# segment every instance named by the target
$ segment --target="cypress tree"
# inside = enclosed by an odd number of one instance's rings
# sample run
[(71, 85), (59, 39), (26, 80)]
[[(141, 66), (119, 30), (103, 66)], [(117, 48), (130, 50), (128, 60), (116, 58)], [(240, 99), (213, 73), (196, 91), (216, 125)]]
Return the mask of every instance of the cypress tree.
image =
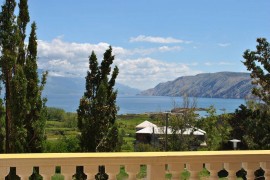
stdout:
[[(2, 110), (5, 111), (5, 123), (1, 123), (1, 126), (5, 124), (5, 137), (2, 136), (3, 132), (2, 128), (0, 127), (0, 139), (5, 139), (5, 150), (7, 153), (18, 152), (41, 152), (44, 138), (44, 132), (46, 109), (45, 104), (46, 100), (41, 97), (46, 80), (47, 72), (44, 73), (40, 83), (37, 71), (37, 48), (36, 27), (36, 23), (32, 23), (28, 46), (26, 51), (24, 42), (26, 35), (26, 28), (29, 21), (28, 4), (28, 0), (20, 0), (19, 7), (19, 14), (16, 19), (14, 12), (16, 5), (15, 0), (6, 0), (0, 13), (0, 36), (1, 58), (0, 56), (1, 80), (4, 83), (5, 97), (4, 101), (5, 105), (5, 109), (0, 108), (1, 110), (0, 115), (2, 115)], [(0, 152), (1, 150), (1, 143), (0, 145)]]
[(24, 65), (25, 61), (25, 46), (24, 42), (26, 35), (26, 29), (28, 22), (29, 24), (30, 19), (28, 9), (28, 0), (20, 0), (19, 7), (19, 14), (17, 18), (18, 31), (19, 35), (18, 52), (17, 63), (22, 66)]
[(25, 152), (26, 136), (26, 131), (24, 123), (24, 121), (26, 117), (26, 109), (27, 111), (26, 104), (26, 96), (27, 80), (24, 73), (22, 66), (18, 65), (16, 68), (16, 73), (13, 77), (11, 81), (11, 92), (12, 96), (11, 101), (12, 106), (11, 111), (12, 116), (11, 131), (11, 152), (14, 153), (21, 153)]
[(5, 110), (3, 102), (3, 101), (0, 97), (0, 153), (4, 153), (5, 151)]
[(7, 153), (14, 151), (11, 146), (12, 142), (12, 134), (11, 130), (12, 126), (12, 110), (11, 112), (12, 107), (11, 103), (12, 97), (11, 86), (11, 82), (13, 75), (14, 70), (18, 52), (17, 48), (18, 40), (17, 26), (15, 22), (15, 17), (14, 12), (16, 4), (15, 0), (6, 0), (2, 7), (2, 11), (0, 14), (0, 42), (1, 50), (2, 54), (0, 60), (0, 65), (2, 74), (1, 75), (2, 80), (5, 86), (5, 103), (6, 111), (5, 118), (6, 134), (6, 138), (5, 149)]
[(42, 99), (42, 94), (43, 88), (46, 82), (47, 72), (43, 74), (41, 85), (39, 85), (39, 79), (37, 69), (37, 46), (36, 25), (35, 21), (31, 26), (31, 31), (27, 51), (27, 55), (25, 67), (25, 76), (27, 80), (27, 91), (26, 95), (27, 103), (27, 112), (26, 117), (24, 121), (27, 131), (27, 135), (26, 142), (27, 140), (26, 151), (29, 152), (42, 152), (42, 145), (45, 138), (44, 131), (46, 119), (45, 117), (46, 113), (45, 99)]
[(81, 132), (80, 140), (81, 150), (91, 152), (100, 151), (115, 151), (118, 143), (118, 131), (115, 122), (117, 111), (116, 101), (117, 93), (114, 89), (115, 81), (119, 72), (119, 71), (116, 65), (111, 75), (111, 66), (115, 57), (112, 54), (112, 49), (111, 47), (104, 53), (104, 57), (99, 67), (98, 63), (97, 58), (93, 51), (89, 59), (89, 70), (86, 77), (86, 90), (83, 97), (81, 98), (79, 107), (77, 111), (78, 115), (78, 127)]

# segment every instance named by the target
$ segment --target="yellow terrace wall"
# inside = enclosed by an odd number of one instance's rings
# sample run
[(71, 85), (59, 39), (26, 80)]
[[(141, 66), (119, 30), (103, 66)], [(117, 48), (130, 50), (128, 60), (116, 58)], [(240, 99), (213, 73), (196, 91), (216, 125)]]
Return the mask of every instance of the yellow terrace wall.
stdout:
[[(54, 175), (56, 166), (61, 166), (61, 173), (65, 178), (65, 180), (71, 180), (76, 171), (77, 166), (84, 166), (84, 172), (89, 180), (95, 179), (95, 176), (98, 172), (98, 167), (104, 164), (106, 173), (109, 175), (109, 179), (114, 180), (119, 172), (120, 165), (124, 165), (126, 171), (129, 175), (130, 180), (136, 179), (136, 175), (139, 171), (141, 165), (147, 165), (147, 179), (152, 180), (161, 180), (165, 179), (165, 173), (168, 172), (172, 174), (172, 179), (180, 179), (180, 173), (186, 168), (190, 173), (190, 179), (199, 179), (199, 173), (203, 168), (204, 165), (210, 173), (209, 179), (217, 180), (218, 178), (217, 173), (224, 168), (229, 172), (228, 179), (236, 179), (236, 172), (242, 168), (247, 171), (247, 179), (255, 179), (254, 172), (261, 167), (265, 172), (264, 178), (270, 179), (270, 150), (266, 150), (262, 151), (207, 151), (185, 152), (153, 152), (131, 153), (54, 153), (32, 154), (0, 154), (0, 180), (4, 180), (10, 171), (10, 167), (16, 167), (16, 174), (21, 177), (22, 180), (27, 180), (33, 171), (33, 167), (39, 167), (39, 172), (43, 177), (44, 180), (49, 180)], [(168, 167), (166, 171), (165, 165)]]

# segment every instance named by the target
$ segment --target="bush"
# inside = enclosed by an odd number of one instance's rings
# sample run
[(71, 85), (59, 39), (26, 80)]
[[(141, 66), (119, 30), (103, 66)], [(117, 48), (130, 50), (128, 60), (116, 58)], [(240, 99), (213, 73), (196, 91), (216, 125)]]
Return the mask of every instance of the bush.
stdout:
[(45, 145), (45, 152), (52, 152), (56, 153), (69, 152), (78, 152), (80, 147), (79, 144), (79, 140), (77, 136), (67, 136), (63, 135), (60, 139), (55, 140), (47, 141)]

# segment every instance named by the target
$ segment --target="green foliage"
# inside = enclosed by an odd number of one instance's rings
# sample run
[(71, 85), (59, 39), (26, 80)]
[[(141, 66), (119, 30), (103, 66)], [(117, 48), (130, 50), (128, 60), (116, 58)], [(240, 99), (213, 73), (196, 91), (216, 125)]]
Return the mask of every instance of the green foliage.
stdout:
[(210, 176), (210, 172), (205, 168), (203, 168), (202, 171), (199, 172), (199, 179), (205, 179), (205, 178)]
[(46, 141), (45, 146), (45, 152), (61, 153), (66, 152), (78, 152), (80, 147), (79, 146), (79, 140), (77, 136), (68, 136), (64, 135), (60, 138), (52, 141)]
[(228, 141), (231, 129), (231, 128), (228, 122), (229, 117), (230, 116), (226, 114), (218, 115), (216, 113), (216, 109), (212, 106), (210, 106), (210, 108), (206, 110), (208, 114), (207, 117), (201, 118), (198, 122), (198, 127), (199, 127), (205, 131), (206, 131), (206, 142), (207, 146), (206, 149), (209, 150), (219, 150), (223, 147), (222, 146), (223, 143)]
[(26, 35), (25, 31), (26, 31), (27, 24), (29, 23), (30, 19), (28, 9), (28, 0), (20, 0), (19, 7), (19, 14), (17, 18), (18, 32), (19, 36), (19, 40), (18, 47), (19, 45), (18, 52), (17, 63), (22, 66), (24, 65), (25, 61), (25, 47), (24, 42)]
[[(26, 98), (27, 89), (26, 91), (27, 83), (27, 81), (22, 68), (19, 64), (17, 67), (17, 72), (14, 76), (11, 82), (12, 92), (11, 90), (12, 96), (11, 100), (12, 110), (11, 108), (12, 119), (11, 126), (13, 127), (11, 130), (11, 142), (13, 142), (11, 145), (11, 151), (13, 152), (17, 152), (21, 153), (25, 151), (25, 145), (27, 144), (26, 140), (27, 132), (25, 128), (24, 123), (26, 116), (25, 110), (27, 109)], [(21, 110), (23, 109), (24, 111)]]
[(270, 114), (270, 110), (268, 106), (264, 104), (257, 104), (257, 107), (250, 108), (243, 105), (241, 105), (239, 109), (236, 110), (234, 116), (230, 119), (230, 123), (233, 129), (232, 134), (231, 132), (231, 137), (242, 140), (241, 141), (240, 148), (243, 149), (269, 149), (270, 147), (270, 134), (269, 136), (270, 126), (269, 120)]
[(137, 179), (143, 179), (147, 177), (147, 166), (145, 165), (141, 165), (140, 167), (140, 171), (137, 175), (137, 177), (136, 175)]
[(251, 71), (251, 75), (250, 75), (253, 80), (253, 84), (258, 85), (252, 89), (252, 93), (259, 98), (263, 100), (264, 104), (253, 102), (248, 102), (248, 107), (241, 105), (239, 110), (236, 110), (235, 115), (230, 122), (233, 129), (232, 136), (242, 140), (242, 149), (270, 149), (270, 138), (269, 134), (270, 126), (270, 118), (269, 120), (270, 111), (269, 107), (270, 103), (270, 67), (270, 45), (265, 38), (258, 38), (257, 41), (258, 44), (255, 51), (246, 50), (243, 56), (245, 60), (243, 63), (247, 68), (247, 70)]
[(184, 170), (181, 174), (181, 175), (180, 179), (183, 180), (188, 180), (190, 176), (190, 172), (188, 171), (186, 170), (188, 169), (184, 169)]
[(30, 175), (29, 180), (43, 180), (43, 178), (39, 173), (39, 167), (33, 167), (33, 172), (31, 176)]
[(104, 53), (104, 57), (102, 61), (100, 66), (98, 66), (97, 57), (93, 51), (89, 59), (89, 70), (86, 77), (86, 90), (83, 97), (81, 98), (79, 107), (77, 111), (78, 115), (78, 127), (81, 132), (80, 140), (80, 144), (83, 151), (91, 152), (100, 151), (116, 151), (118, 146), (118, 129), (114, 126), (115, 122), (117, 111), (116, 101), (117, 93), (114, 89), (115, 81), (117, 76), (119, 72), (117, 65), (113, 70), (110, 79), (107, 79), (111, 72), (111, 66), (113, 62), (114, 58), (112, 55), (112, 49), (111, 47)]
[(43, 149), (42, 144), (45, 139), (45, 135), (44, 131), (46, 122), (46, 118), (47, 110), (45, 104), (47, 99), (42, 99), (42, 94), (43, 88), (46, 82), (47, 72), (43, 74), (42, 79), (40, 84), (37, 69), (37, 45), (36, 28), (36, 24), (32, 22), (31, 29), (31, 33), (30, 33), (26, 59), (25, 68), (24, 72), (27, 80), (27, 92), (26, 96), (27, 102), (27, 108), (25, 122), (24, 121), (27, 131), (27, 138), (26, 136), (27, 145), (25, 151), (28, 152), (32, 152), (36, 153), (38, 152), (42, 152)]
[(6, 136), (5, 141), (6, 139), (5, 147), (6, 145), (5, 152), (14, 152), (14, 142), (12, 142), (12, 114), (11, 110), (12, 106), (11, 102), (12, 100), (11, 85), (11, 81), (14, 74), (14, 70), (17, 57), (17, 51), (16, 51), (19, 40), (17, 30), (17, 26), (15, 20), (16, 16), (14, 14), (16, 4), (15, 0), (6, 0), (4, 4), (0, 13), (0, 43), (1, 51), (0, 62), (1, 76), (1, 80), (5, 87), (5, 100), (6, 114), (5, 119), (6, 131)]
[(46, 112), (45, 104), (46, 100), (41, 97), (42, 92), (46, 81), (47, 72), (43, 75), (40, 84), (37, 69), (37, 47), (36, 24), (32, 23), (30, 36), (29, 37), (29, 42), (26, 49), (25, 41), (27, 24), (30, 20), (28, 9), (28, 4), (27, 0), (20, 0), (19, 7), (19, 15), (17, 16), (14, 14), (16, 6), (16, 2), (12, 0), (5, 1), (0, 14), (0, 39), (1, 55), (0, 60), (1, 80), (5, 87), (5, 123), (6, 127), (5, 130), (6, 134), (5, 136), (6, 146), (5, 151), (9, 153), (24, 152), (41, 152), (44, 139), (45, 118)]
[(47, 119), (50, 121), (64, 121), (65, 115), (65, 110), (58, 108), (52, 107), (48, 107), (47, 110), (48, 115), (47, 113)]
[(125, 169), (125, 167), (124, 166), (120, 166), (120, 171), (118, 175), (117, 173), (116, 179), (119, 180), (127, 180), (129, 176), (126, 172)]
[(248, 50), (245, 51), (243, 56), (245, 60), (243, 63), (251, 73), (250, 75), (253, 80), (253, 84), (257, 85), (252, 91), (253, 94), (263, 100), (266, 104), (270, 104), (270, 74), (270, 46), (268, 41), (264, 38), (258, 38), (257, 41), (258, 45), (256, 47), (256, 51), (252, 51)]
[(51, 179), (54, 180), (64, 180), (64, 176), (60, 174), (56, 173), (54, 176), (53, 175)]
[[(196, 106), (196, 99), (195, 99), (191, 102), (189, 96), (185, 95), (184, 94), (182, 104), (183, 102), (182, 108), (184, 111), (177, 113), (168, 114), (169, 118), (168, 126), (172, 129), (172, 134), (168, 136), (168, 149), (166, 150), (173, 151), (183, 151), (192, 150), (197, 147), (198, 147), (200, 143), (197, 138), (193, 135), (193, 131), (195, 131), (195, 127), (196, 119), (197, 116), (195, 112)], [(189, 134), (183, 134), (190, 128), (192, 132)], [(176, 105), (176, 103), (174, 103), (175, 105), (174, 109), (179, 109)]]
[(140, 143), (136, 144), (136, 152), (150, 152), (159, 151), (151, 145), (149, 144)]
[(4, 143), (5, 141), (5, 110), (4, 108), (2, 99), (0, 97), (0, 126), (1, 124), (0, 129), (0, 153), (4, 153), (4, 149), (5, 145)]

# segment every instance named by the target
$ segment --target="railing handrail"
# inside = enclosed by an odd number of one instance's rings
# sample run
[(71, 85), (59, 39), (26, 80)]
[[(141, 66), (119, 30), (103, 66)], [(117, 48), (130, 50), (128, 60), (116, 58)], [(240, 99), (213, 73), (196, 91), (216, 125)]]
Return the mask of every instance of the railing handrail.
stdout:
[(234, 151), (194, 151), (172, 152), (102, 152), (88, 153), (84, 152), (72, 153), (29, 153), (7, 154), (0, 154), (0, 160), (7, 159), (30, 159), (28, 158), (34, 159), (39, 158), (41, 159), (60, 158), (111, 158), (124, 157), (128, 158), (137, 157), (172, 157), (177, 156), (181, 157), (208, 156), (232, 156), (259, 155), (270, 155), (270, 150), (238, 150)]
[(185, 166), (190, 173), (190, 179), (198, 179), (198, 174), (202, 169), (204, 165), (210, 173), (210, 179), (217, 179), (217, 173), (224, 168), (229, 172), (229, 179), (235, 178), (235, 173), (243, 167), (248, 173), (246, 177), (249, 179), (254, 179), (254, 172), (260, 168), (260, 167), (265, 170), (265, 177), (269, 179), (270, 155), (270, 150), (251, 150), (237, 151), (199, 151), (177, 152), (138, 152), (92, 153), (45, 153), (11, 154), (0, 154), (0, 179), (9, 173), (11, 167), (16, 167), (18, 175), (24, 179), (28, 179), (32, 172), (33, 167), (40, 167), (40, 173), (46, 180), (51, 178), (55, 171), (55, 166), (60, 166), (62, 173), (67, 180), (71, 179), (75, 172), (75, 168), (82, 165), (85, 169), (85, 173), (92, 179), (97, 172), (99, 166), (106, 166), (106, 173), (113, 179), (115, 179), (117, 173), (119, 173), (119, 167), (124, 164), (131, 180), (135, 178), (139, 170), (140, 165), (147, 165), (147, 179), (153, 180), (158, 179), (164, 179), (165, 169), (164, 170), (165, 165), (169, 165), (169, 171), (174, 179), (179, 179), (180, 173)]

